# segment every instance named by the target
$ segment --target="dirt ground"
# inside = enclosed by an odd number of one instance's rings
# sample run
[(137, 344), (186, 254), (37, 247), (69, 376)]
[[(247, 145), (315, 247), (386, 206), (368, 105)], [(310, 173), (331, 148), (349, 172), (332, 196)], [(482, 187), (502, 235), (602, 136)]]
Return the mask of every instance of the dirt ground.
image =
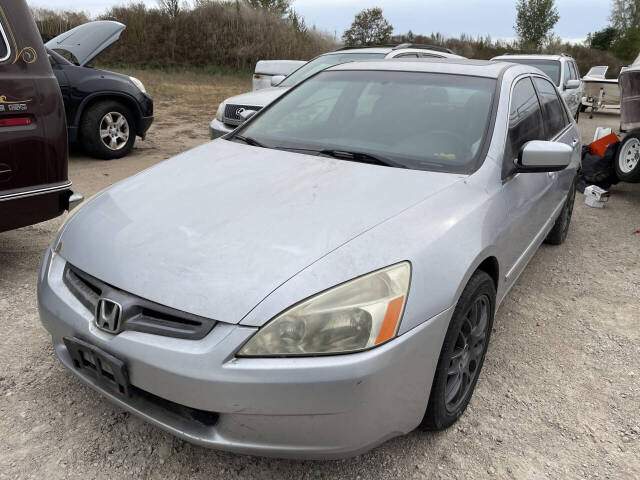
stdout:
[[(36, 279), (42, 255), (64, 218), (0, 235), (0, 479), (123, 479), (127, 478), (206, 479), (256, 478), (260, 479), (505, 478), (601, 478), (640, 479), (640, 234), (633, 234), (640, 226), (640, 185), (621, 184), (613, 188), (611, 201), (604, 210), (588, 208), (579, 194), (567, 243), (559, 247), (542, 246), (498, 312), (485, 366), (468, 411), (455, 426), (442, 433), (415, 432), (390, 441), (368, 453), (352, 459), (327, 462), (297, 462), (242, 456), (208, 450), (185, 443), (111, 405), (68, 373), (56, 359), (48, 335), (39, 322), (36, 301)], [(70, 175), (76, 189), (88, 196), (163, 159), (207, 140), (207, 125), (220, 99), (248, 88), (249, 80), (236, 77), (195, 77), (185, 81), (178, 76), (136, 72), (156, 98), (156, 120), (146, 141), (140, 142), (131, 157), (104, 163), (75, 154), (70, 161)], [(584, 140), (591, 138), (596, 126), (616, 127), (620, 119), (614, 114), (598, 114), (593, 121), (583, 116), (580, 123)]]

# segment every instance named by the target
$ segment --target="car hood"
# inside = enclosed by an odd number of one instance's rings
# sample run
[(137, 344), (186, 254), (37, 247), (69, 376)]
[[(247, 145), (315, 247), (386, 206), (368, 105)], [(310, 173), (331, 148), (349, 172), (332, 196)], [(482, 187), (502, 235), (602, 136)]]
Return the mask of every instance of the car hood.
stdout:
[(122, 32), (127, 27), (123, 24), (115, 21), (96, 21), (83, 24), (72, 29), (52, 39), (45, 44), (46, 47), (53, 50), (64, 50), (72, 54), (77, 59), (79, 66), (85, 66), (90, 63), (93, 59), (118, 40)]
[(117, 184), (94, 197), (66, 223), (58, 246), (61, 256), (76, 267), (124, 291), (183, 311), (229, 323), (237, 323), (270, 293), (311, 264), (359, 235), (461, 179), (458, 175), (391, 168), (253, 147), (219, 139), (184, 153)]
[(263, 107), (279, 97), (289, 90), (289, 87), (271, 87), (242, 94), (231, 97), (225, 100), (225, 104), (232, 104)]

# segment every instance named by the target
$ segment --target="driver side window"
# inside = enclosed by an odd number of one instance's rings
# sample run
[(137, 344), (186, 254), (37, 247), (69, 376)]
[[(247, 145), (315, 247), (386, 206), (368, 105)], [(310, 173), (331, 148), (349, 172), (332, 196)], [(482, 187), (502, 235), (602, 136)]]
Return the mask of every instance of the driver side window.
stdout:
[(508, 133), (502, 171), (502, 179), (511, 175), (515, 169), (514, 161), (517, 157), (522, 147), (528, 142), (534, 140), (545, 140), (541, 108), (531, 78), (528, 77), (519, 81), (513, 89), (510, 106)]

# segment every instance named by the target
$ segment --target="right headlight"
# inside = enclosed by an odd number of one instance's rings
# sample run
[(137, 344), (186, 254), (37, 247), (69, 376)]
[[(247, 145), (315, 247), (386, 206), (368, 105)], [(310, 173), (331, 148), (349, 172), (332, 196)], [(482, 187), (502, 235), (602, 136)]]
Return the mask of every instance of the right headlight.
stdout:
[(310, 298), (282, 313), (259, 330), (242, 348), (237, 355), (241, 357), (290, 356), (307, 356), (356, 352), (372, 348), (388, 341), (396, 336), (407, 298), (411, 274), (410, 262), (403, 262), (352, 280)]
[(222, 122), (223, 120), (223, 116), (224, 112), (225, 104), (223, 101), (219, 106), (217, 110), (215, 118), (219, 121)]

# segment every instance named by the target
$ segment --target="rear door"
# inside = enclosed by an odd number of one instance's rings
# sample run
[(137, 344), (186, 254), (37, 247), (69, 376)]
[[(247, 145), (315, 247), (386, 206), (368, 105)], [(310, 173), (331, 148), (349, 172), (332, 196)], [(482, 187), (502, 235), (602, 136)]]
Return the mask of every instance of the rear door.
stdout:
[(0, 0), (0, 197), (0, 203), (36, 192), (68, 184), (67, 175), (67, 141), (64, 111), (59, 89), (33, 18), (24, 0)]
[(581, 155), (580, 148), (580, 134), (574, 122), (569, 118), (570, 114), (561, 100), (554, 85), (546, 79), (541, 77), (535, 77), (534, 82), (542, 107), (545, 129), (545, 140), (561, 142), (571, 146), (573, 150), (573, 157), (572, 166), (560, 172), (550, 172), (546, 174), (552, 179), (553, 185), (550, 196), (551, 202), (549, 215), (553, 214), (556, 209), (564, 202), (570, 186), (574, 180), (577, 166), (580, 162)]

